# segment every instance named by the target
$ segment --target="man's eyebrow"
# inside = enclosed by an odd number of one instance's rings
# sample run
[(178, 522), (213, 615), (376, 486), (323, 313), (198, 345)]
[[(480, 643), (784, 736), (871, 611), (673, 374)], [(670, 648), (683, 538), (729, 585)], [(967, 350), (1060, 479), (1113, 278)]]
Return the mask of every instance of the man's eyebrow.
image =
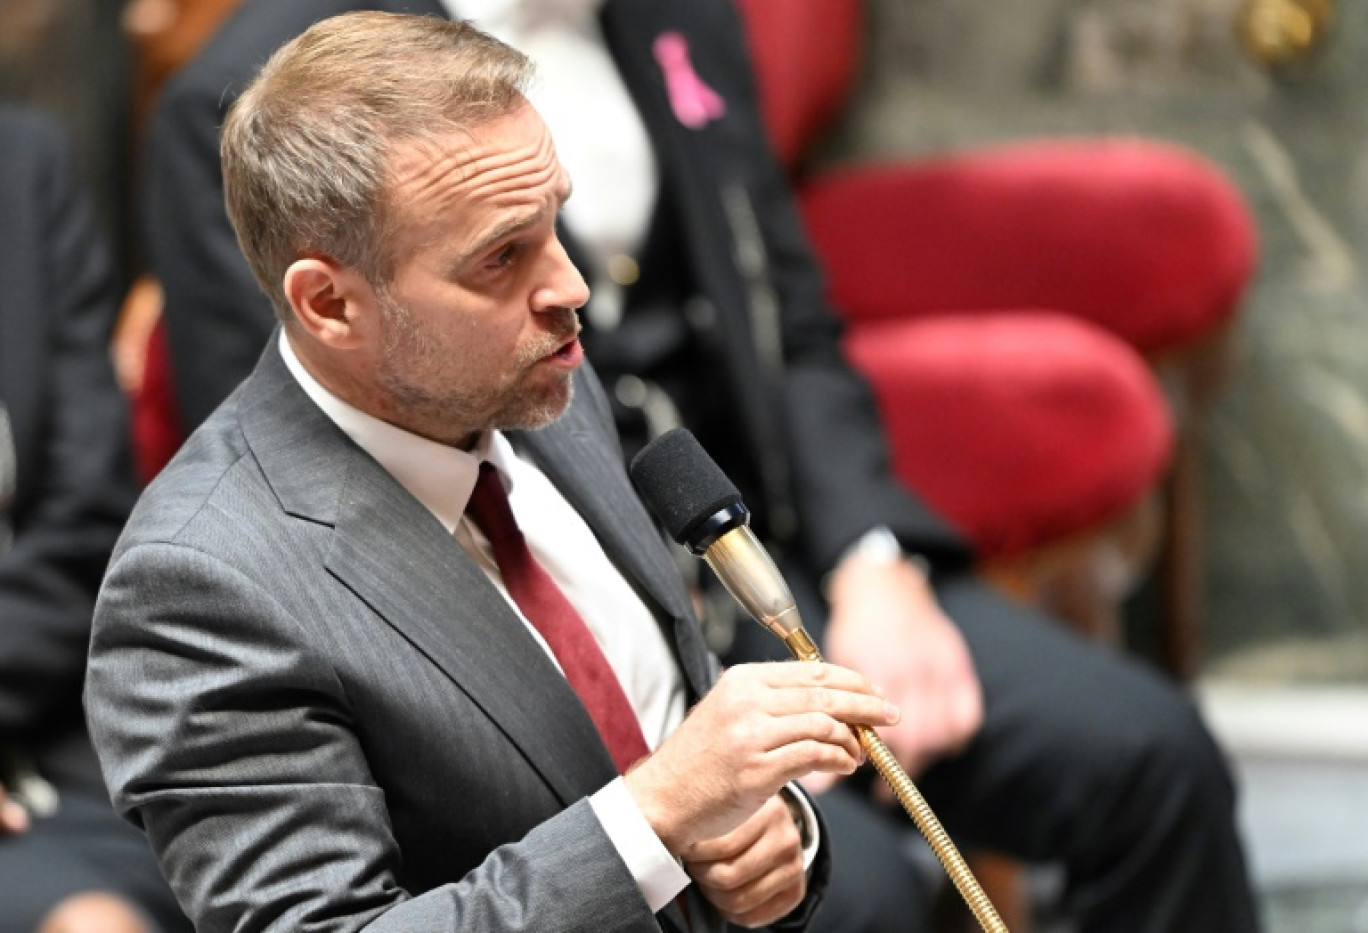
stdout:
[[(462, 267), (479, 256), (498, 242), (523, 230), (534, 227), (541, 223), (547, 211), (544, 207), (524, 216), (512, 218), (492, 229), (458, 258), (457, 265)], [(564, 205), (573, 192), (573, 186), (568, 176), (563, 171), (555, 193), (557, 211)]]

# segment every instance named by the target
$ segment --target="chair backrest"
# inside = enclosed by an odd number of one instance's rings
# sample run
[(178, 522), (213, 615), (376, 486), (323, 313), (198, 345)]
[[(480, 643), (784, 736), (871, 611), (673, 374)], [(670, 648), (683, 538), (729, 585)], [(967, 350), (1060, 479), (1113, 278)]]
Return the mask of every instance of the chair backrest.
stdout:
[(862, 52), (863, 8), (861, 0), (738, 0), (752, 53), (765, 121), (774, 147), (785, 165), (794, 169), (813, 142), (827, 130), (846, 105), (857, 76)]

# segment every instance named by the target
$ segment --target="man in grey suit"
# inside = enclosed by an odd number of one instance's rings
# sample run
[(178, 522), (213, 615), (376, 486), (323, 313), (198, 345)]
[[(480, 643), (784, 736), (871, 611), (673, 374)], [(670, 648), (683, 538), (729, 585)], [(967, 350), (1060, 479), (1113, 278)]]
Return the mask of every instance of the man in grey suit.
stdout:
[[(180, 900), (200, 930), (717, 930), (729, 924), (801, 928), (819, 899), (825, 865), (814, 811), (790, 781), (812, 771), (850, 773), (861, 755), (845, 723), (892, 724), (899, 713), (859, 674), (830, 665), (741, 665), (718, 678), (672, 560), (625, 478), (604, 394), (582, 361), (576, 313), (588, 292), (555, 236), (555, 219), (570, 189), (543, 121), (522, 96), (529, 68), (522, 55), (467, 26), (432, 18), (359, 13), (322, 22), (276, 54), (234, 106), (222, 133), (227, 203), (245, 253), (283, 322), (253, 374), (197, 432), (142, 498), (115, 552), (97, 610), (85, 698), (92, 732), (116, 806), (145, 830)], [(577, 666), (522, 598), (523, 585), (475, 502), (492, 488), (506, 498), (533, 561), (567, 602), (628, 703), (644, 756), (625, 763), (575, 679)]]

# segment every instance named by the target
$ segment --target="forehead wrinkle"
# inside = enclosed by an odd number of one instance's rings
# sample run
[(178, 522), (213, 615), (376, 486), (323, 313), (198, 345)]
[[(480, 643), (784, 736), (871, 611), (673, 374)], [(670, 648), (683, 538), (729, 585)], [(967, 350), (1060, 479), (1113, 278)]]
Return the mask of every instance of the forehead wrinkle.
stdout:
[(496, 243), (518, 232), (538, 226), (548, 214), (557, 212), (570, 195), (569, 176), (557, 165), (555, 173), (555, 187), (550, 191), (551, 203), (544, 201), (530, 213), (516, 214), (491, 228), (477, 234), (473, 242), (465, 247), (456, 261), (457, 266), (471, 261)]
[(544, 186), (557, 172), (559, 167), (549, 133), (544, 133), (535, 145), (512, 149), (504, 148), (477, 155), (468, 163), (468, 170), (456, 187), (463, 189), (475, 186), (500, 192), (508, 189), (511, 181), (514, 190), (528, 189)]
[[(551, 183), (557, 183), (557, 200), (562, 203), (568, 195), (568, 181), (557, 159), (550, 134), (543, 128), (535, 143), (512, 148), (501, 146), (481, 151), (481, 141), (465, 139), (462, 144), (446, 146), (432, 140), (414, 141), (397, 152), (393, 164), (396, 201), (400, 207), (414, 208), (420, 205), (443, 205), (478, 190), (481, 200), (490, 200), (507, 193), (537, 190)], [(421, 222), (422, 215), (432, 216), (430, 212), (420, 210), (414, 220)]]
[[(555, 156), (550, 134), (543, 132), (535, 143), (514, 149), (498, 148), (485, 155), (475, 155), (463, 169), (459, 163), (443, 170), (429, 186), (438, 189), (433, 197), (422, 197), (421, 190), (405, 192), (405, 201), (428, 208), (412, 216), (409, 229), (413, 244), (428, 244), (432, 237), (447, 238), (447, 233), (442, 227), (443, 201), (470, 200), (490, 205), (494, 211), (481, 226), (468, 227), (462, 241), (449, 243), (461, 251), (445, 260), (456, 268), (468, 263), (502, 239), (542, 223), (545, 217), (559, 212), (570, 192), (569, 176)], [(411, 178), (432, 178), (432, 163), (450, 164), (463, 155), (443, 149), (442, 155), (434, 157)], [(448, 171), (462, 170), (459, 181), (442, 184)], [(502, 210), (498, 203), (505, 194), (513, 195)]]

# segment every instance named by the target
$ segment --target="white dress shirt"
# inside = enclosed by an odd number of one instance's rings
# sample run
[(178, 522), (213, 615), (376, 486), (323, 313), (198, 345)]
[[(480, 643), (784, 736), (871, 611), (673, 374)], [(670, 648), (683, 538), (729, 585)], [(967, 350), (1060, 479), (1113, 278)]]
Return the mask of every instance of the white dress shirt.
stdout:
[[(555, 657), (507, 593), (487, 539), (464, 514), (483, 459), (494, 464), (508, 489), (511, 508), (533, 555), (563, 590), (593, 633), (618, 676), (640, 722), (648, 745), (653, 750), (686, 714), (684, 678), (653, 615), (611, 563), (588, 526), (537, 467), (519, 457), (500, 432), (488, 433), (470, 453), (423, 438), (362, 412), (328, 392), (305, 370), (282, 332), (278, 347), (290, 373), (321, 410), (435, 516), (471, 555), (554, 663)], [(656, 835), (619, 777), (591, 796), (590, 802), (604, 829), (631, 872), (653, 913), (661, 910), (691, 881)]]

